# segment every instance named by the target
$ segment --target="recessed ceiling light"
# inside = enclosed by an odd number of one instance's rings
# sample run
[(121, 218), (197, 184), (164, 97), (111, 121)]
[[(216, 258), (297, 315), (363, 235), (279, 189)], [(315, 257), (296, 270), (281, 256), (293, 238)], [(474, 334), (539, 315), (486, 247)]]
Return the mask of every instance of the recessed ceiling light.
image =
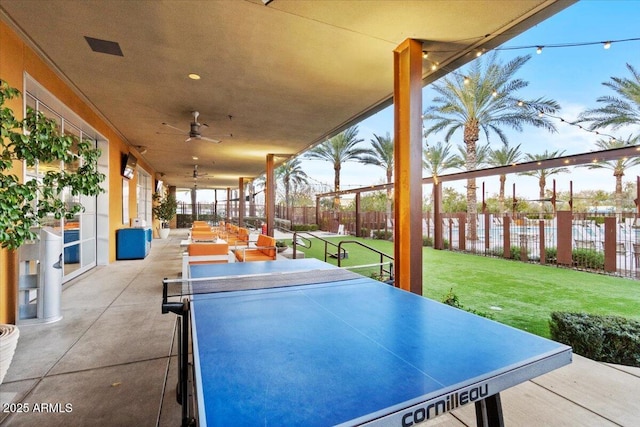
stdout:
[(193, 156), (192, 159), (194, 160), (198, 160), (198, 157), (197, 156)]
[(189, 78), (193, 80), (197, 80), (201, 79), (201, 76), (195, 73), (190, 73), (188, 76)]

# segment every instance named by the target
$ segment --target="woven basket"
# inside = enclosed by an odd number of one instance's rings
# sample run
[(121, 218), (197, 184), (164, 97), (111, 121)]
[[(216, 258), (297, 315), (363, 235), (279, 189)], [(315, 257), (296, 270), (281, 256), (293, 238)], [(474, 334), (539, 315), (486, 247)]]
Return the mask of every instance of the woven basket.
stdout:
[(7, 372), (12, 359), (14, 355), (18, 340), (19, 334), (18, 328), (14, 325), (0, 324), (0, 383), (1, 385)]

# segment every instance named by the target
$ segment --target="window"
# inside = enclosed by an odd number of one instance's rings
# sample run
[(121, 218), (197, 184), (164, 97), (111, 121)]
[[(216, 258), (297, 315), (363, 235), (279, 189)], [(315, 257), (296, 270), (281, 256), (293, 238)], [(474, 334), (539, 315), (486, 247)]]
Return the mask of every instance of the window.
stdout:
[[(97, 204), (96, 197), (80, 196), (74, 196), (68, 191), (63, 191), (59, 198), (68, 206), (82, 204), (85, 210), (71, 219), (56, 219), (52, 217), (46, 219), (42, 225), (51, 227), (62, 236), (60, 249), (63, 271), (63, 281), (67, 281), (96, 265), (97, 251), (96, 225), (97, 221)], [(31, 78), (27, 77), (24, 101), (26, 105), (56, 121), (61, 132), (68, 135), (73, 135), (79, 140), (85, 140), (97, 145), (100, 138), (91, 128)], [(25, 167), (25, 180), (36, 180), (41, 181), (47, 170), (77, 170), (82, 164), (82, 158), (67, 164), (61, 162), (51, 163), (38, 163), (31, 167)]]

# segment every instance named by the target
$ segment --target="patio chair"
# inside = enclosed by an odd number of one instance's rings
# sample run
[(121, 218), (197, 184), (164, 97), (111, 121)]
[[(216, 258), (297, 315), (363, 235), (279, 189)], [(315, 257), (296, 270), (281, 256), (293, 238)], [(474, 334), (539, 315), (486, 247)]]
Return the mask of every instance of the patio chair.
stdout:
[(271, 261), (276, 260), (277, 249), (275, 245), (276, 241), (275, 238), (260, 233), (256, 242), (256, 246), (247, 247), (235, 249), (234, 252), (236, 260), (240, 262), (255, 261)]
[(229, 245), (226, 243), (190, 243), (186, 251), (183, 255), (182, 272), (182, 278), (190, 278), (189, 266), (195, 264), (202, 264), (225, 263), (229, 262)]
[(237, 247), (242, 246), (248, 246), (249, 242), (249, 231), (247, 228), (235, 226), (234, 231), (227, 234), (226, 239), (230, 247), (231, 246)]

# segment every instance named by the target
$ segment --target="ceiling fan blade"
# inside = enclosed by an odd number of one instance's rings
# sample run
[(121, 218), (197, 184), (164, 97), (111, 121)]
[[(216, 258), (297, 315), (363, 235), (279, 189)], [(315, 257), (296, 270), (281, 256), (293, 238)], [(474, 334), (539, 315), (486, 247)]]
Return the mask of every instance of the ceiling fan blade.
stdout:
[(183, 136), (186, 134), (183, 132), (161, 132), (157, 131), (156, 134), (161, 135), (168, 135), (179, 136)]
[(161, 124), (163, 125), (170, 128), (178, 131), (182, 133), (183, 134), (185, 133), (184, 130), (174, 126), (168, 123), (164, 122)]
[(217, 143), (221, 143), (222, 141), (223, 140), (215, 139), (207, 137), (200, 136), (199, 139), (210, 142)]

